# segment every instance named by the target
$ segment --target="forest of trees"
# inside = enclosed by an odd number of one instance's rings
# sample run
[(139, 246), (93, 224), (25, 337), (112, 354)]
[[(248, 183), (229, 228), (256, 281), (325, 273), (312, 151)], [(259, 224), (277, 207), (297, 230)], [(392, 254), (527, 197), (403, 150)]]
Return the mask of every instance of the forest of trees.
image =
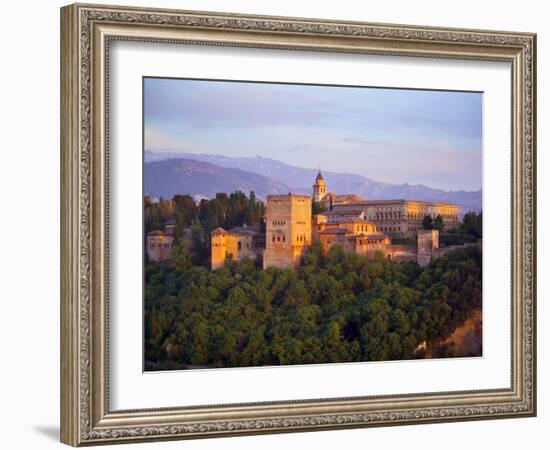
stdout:
[(253, 190), (248, 196), (239, 190), (230, 194), (218, 193), (214, 199), (203, 199), (197, 204), (191, 195), (175, 195), (172, 200), (161, 199), (155, 202), (146, 196), (144, 201), (145, 211), (145, 233), (154, 230), (163, 230), (167, 221), (174, 218), (176, 222), (176, 235), (180, 235), (182, 230), (191, 226), (197, 220), (207, 233), (218, 227), (230, 228), (245, 223), (251, 224), (258, 223), (265, 212), (265, 205), (261, 200), (257, 199)]
[[(481, 308), (481, 250), (474, 246), (453, 251), (423, 268), (414, 263), (389, 262), (380, 257), (373, 261), (334, 246), (326, 257), (318, 245), (312, 245), (299, 269), (260, 269), (249, 258), (237, 263), (230, 261), (224, 267), (212, 272), (207, 267), (194, 265), (174, 266), (147, 263), (145, 269), (145, 302), (144, 321), (146, 370), (183, 369), (196, 366), (226, 367), (408, 359), (423, 356), (414, 351), (418, 344), (426, 340), (429, 344), (447, 336), (475, 310)], [(216, 225), (221, 225), (223, 216), (212, 214), (219, 220)]]

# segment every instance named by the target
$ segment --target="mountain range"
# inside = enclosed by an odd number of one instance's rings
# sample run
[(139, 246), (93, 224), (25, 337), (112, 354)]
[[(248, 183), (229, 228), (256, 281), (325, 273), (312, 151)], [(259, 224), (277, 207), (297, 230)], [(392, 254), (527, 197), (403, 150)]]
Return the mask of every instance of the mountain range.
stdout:
[[(219, 155), (145, 151), (145, 178), (144, 189), (146, 196), (169, 198), (178, 193), (191, 195), (196, 199), (214, 197), (217, 192), (231, 192), (238, 190), (245, 192), (254, 191), (258, 197), (265, 199), (268, 194), (282, 194), (290, 192), (303, 193), (311, 193), (317, 170), (292, 166), (273, 159), (261, 157), (230, 157)], [(461, 206), (462, 212), (482, 210), (482, 191), (447, 191), (420, 185), (383, 183), (362, 175), (347, 173), (339, 173), (323, 170), (322, 173), (330, 191), (342, 194), (355, 193), (366, 199), (406, 199), (453, 202)]]
[(173, 158), (145, 163), (144, 194), (156, 198), (171, 198), (176, 194), (189, 194), (198, 200), (202, 198), (213, 198), (219, 191), (228, 193), (240, 190), (248, 194), (250, 191), (254, 191), (257, 196), (264, 199), (271, 194), (279, 194), (291, 192), (291, 188), (271, 178), (236, 168), (228, 168), (200, 161), (184, 158)]

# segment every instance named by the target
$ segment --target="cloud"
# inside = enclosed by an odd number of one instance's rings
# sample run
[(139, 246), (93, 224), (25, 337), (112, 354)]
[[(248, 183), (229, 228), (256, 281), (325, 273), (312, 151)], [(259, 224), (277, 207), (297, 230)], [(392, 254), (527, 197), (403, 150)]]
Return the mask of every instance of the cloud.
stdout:
[(212, 128), (255, 128), (265, 126), (284, 126), (296, 124), (303, 125), (325, 123), (335, 118), (335, 109), (322, 108), (322, 103), (304, 93), (302, 86), (256, 84), (252, 83), (214, 82), (179, 80), (147, 79), (145, 86), (145, 119), (158, 123), (169, 123), (189, 127)]
[(207, 148), (203, 145), (191, 141), (175, 135), (164, 132), (154, 127), (146, 125), (144, 129), (144, 148), (148, 151), (167, 151), (190, 152), (206, 152)]

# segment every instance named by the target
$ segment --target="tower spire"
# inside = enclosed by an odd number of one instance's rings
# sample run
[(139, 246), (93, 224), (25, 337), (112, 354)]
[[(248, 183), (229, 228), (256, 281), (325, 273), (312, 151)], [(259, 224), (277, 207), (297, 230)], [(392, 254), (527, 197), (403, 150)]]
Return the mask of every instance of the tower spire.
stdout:
[(323, 199), (327, 192), (327, 186), (325, 181), (322, 175), (320, 164), (319, 166), (319, 170), (314, 182), (313, 187), (313, 197), (314, 201), (319, 201)]

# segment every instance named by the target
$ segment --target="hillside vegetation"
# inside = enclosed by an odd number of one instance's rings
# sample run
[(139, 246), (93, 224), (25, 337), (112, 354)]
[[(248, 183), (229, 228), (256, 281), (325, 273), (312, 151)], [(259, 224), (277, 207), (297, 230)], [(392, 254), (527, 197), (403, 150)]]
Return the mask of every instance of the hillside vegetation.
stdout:
[(146, 370), (185, 369), (191, 366), (224, 367), (395, 360), (423, 357), (414, 350), (423, 340), (432, 343), (448, 336), (476, 310), (481, 309), (481, 250), (476, 247), (463, 248), (449, 253), (422, 269), (415, 263), (396, 263), (379, 258), (374, 261), (352, 253), (346, 253), (336, 245), (325, 257), (318, 245), (312, 245), (299, 269), (261, 269), (251, 260), (245, 259), (238, 263), (230, 261), (225, 266), (213, 272), (203, 266), (145, 264), (145, 313), (144, 321)]

